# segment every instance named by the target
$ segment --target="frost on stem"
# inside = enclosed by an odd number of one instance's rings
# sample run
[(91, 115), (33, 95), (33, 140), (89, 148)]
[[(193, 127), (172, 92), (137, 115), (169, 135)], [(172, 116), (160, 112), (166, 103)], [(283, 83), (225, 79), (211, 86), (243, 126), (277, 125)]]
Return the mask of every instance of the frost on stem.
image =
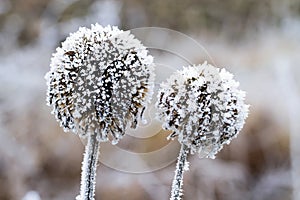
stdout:
[(238, 133), (242, 128), (248, 115), (248, 105), (244, 104), (245, 92), (238, 89), (239, 83), (233, 79), (233, 75), (228, 72), (224, 69), (220, 69), (206, 63), (206, 62), (201, 65), (197, 65), (186, 67), (182, 70), (177, 72), (169, 78), (166, 82), (162, 83), (158, 95), (158, 101), (156, 105), (159, 110), (158, 116), (163, 122), (163, 127), (168, 130), (172, 130), (174, 132), (168, 137), (172, 139), (178, 136), (178, 141), (188, 147), (191, 154), (198, 153), (202, 157), (214, 158), (217, 152), (221, 150), (224, 144), (229, 144), (232, 139), (236, 137)]
[(145, 47), (128, 31), (123, 31), (111, 26), (103, 27), (99, 24), (95, 24), (88, 28), (81, 27), (77, 32), (70, 34), (62, 44), (62, 46), (57, 48), (51, 60), (51, 68), (45, 77), (47, 81), (48, 88), (47, 93), (47, 104), (53, 108), (52, 112), (65, 131), (72, 131), (82, 137), (88, 137), (88, 143), (85, 149), (84, 159), (82, 165), (81, 192), (77, 199), (84, 200), (90, 200), (94, 199), (95, 184), (98, 154), (100, 142), (109, 141), (115, 144), (120, 140), (125, 133), (126, 128), (130, 125), (134, 129), (142, 116), (146, 106), (149, 101), (153, 91), (153, 73), (154, 69), (153, 58), (149, 55)]
[(187, 158), (189, 149), (184, 145), (182, 145), (180, 151), (177, 161), (175, 173), (172, 185), (171, 197), (170, 200), (180, 200), (182, 195), (183, 195), (182, 190), (183, 192), (182, 186), (183, 188), (183, 173), (188, 170), (188, 165)]
[(85, 148), (84, 158), (82, 164), (81, 184), (80, 191), (80, 195), (76, 197), (76, 200), (94, 200), (95, 189), (96, 181), (96, 174), (98, 159), (100, 143), (96, 139), (95, 135), (90, 136), (92, 137), (88, 137), (88, 142)]
[(186, 160), (189, 153), (193, 154), (198, 153), (200, 157), (215, 158), (215, 155), (222, 149), (224, 144), (229, 144), (232, 139), (237, 136), (238, 132), (242, 129), (248, 114), (248, 105), (244, 104), (245, 92), (238, 89), (239, 83), (233, 80), (233, 75), (228, 72), (224, 69), (219, 69), (212, 66), (205, 62), (201, 65), (197, 65), (186, 67), (182, 70), (175, 73), (165, 82), (161, 84), (156, 105), (159, 111), (158, 115), (159, 119), (163, 121), (163, 128), (174, 131), (168, 138), (174, 139), (176, 136), (181, 144), (181, 150), (178, 159), (174, 178), (172, 186), (171, 200), (180, 200), (182, 195), (183, 173), (186, 168)]
[(114, 144), (123, 136), (127, 125), (131, 124), (131, 127), (135, 128), (139, 119), (151, 97), (153, 85), (153, 69), (154, 71), (153, 59), (148, 53), (145, 47), (128, 31), (123, 31), (111, 26), (103, 27), (97, 23), (89, 28), (82, 27), (76, 32), (71, 34), (62, 44), (62, 46), (57, 48), (51, 60), (51, 70), (45, 75), (48, 87), (47, 94), (47, 104), (53, 108), (52, 112), (66, 132), (70, 130), (85, 138), (89, 132), (95, 133), (98, 141), (106, 141), (111, 139)]

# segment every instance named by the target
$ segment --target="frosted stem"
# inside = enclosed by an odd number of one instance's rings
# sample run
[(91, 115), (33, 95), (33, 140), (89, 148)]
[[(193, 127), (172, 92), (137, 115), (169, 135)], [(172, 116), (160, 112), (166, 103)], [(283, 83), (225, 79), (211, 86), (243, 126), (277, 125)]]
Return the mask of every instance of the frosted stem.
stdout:
[(181, 147), (179, 155), (177, 159), (176, 169), (175, 174), (172, 185), (171, 197), (170, 200), (180, 200), (182, 195), (183, 195), (183, 188), (182, 190), (183, 182), (183, 174), (186, 169), (187, 161), (187, 157), (189, 150), (187, 146), (185, 145), (181, 145)]
[(96, 138), (96, 134), (89, 134), (88, 138), (88, 142), (85, 148), (84, 159), (83, 157), (82, 168), (81, 180), (80, 195), (75, 199), (78, 200), (94, 200), (95, 191), (96, 179), (96, 173), (98, 160), (100, 143)]

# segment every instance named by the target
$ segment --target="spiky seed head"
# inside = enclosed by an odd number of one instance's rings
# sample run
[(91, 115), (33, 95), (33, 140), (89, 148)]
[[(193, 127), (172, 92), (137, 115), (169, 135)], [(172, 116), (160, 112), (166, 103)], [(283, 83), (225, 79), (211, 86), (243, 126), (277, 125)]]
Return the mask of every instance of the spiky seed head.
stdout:
[(239, 83), (233, 79), (233, 75), (228, 72), (224, 69), (217, 68), (205, 62), (204, 64), (185, 67), (181, 70), (173, 74), (167, 81), (162, 83), (158, 95), (158, 99), (156, 106), (159, 110), (158, 118), (163, 121), (163, 128), (174, 131), (168, 138), (173, 138), (178, 137), (179, 142), (189, 147), (191, 154), (198, 153), (202, 157), (207, 157), (214, 158), (217, 152), (221, 150), (224, 144), (229, 144), (231, 140), (235, 137), (242, 128), (248, 115), (248, 105), (244, 104), (245, 92), (238, 89)]
[(70, 34), (62, 44), (62, 46), (57, 48), (51, 59), (51, 68), (45, 77), (47, 81), (48, 88), (47, 93), (47, 104), (53, 108), (53, 113), (65, 131), (71, 130), (83, 137), (89, 134), (97, 134), (97, 139), (101, 141), (111, 140), (115, 144), (124, 135), (126, 127), (130, 125), (135, 128), (140, 117), (142, 115), (146, 105), (150, 101), (153, 85), (153, 69), (154, 71), (153, 59), (148, 53), (145, 47), (128, 31), (123, 31), (111, 26), (103, 27), (97, 23), (89, 28), (81, 27), (77, 32)]

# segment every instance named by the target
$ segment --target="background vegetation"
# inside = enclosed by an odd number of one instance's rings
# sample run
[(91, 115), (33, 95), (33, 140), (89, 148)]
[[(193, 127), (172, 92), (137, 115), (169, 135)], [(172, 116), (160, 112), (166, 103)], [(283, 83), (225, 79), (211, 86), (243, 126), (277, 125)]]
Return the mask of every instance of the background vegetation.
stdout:
[[(88, 26), (92, 23), (117, 25), (126, 30), (138, 27), (155, 26), (177, 30), (193, 37), (206, 48), (217, 65), (223, 66), (236, 75), (236, 79), (241, 82), (241, 88), (247, 91), (247, 103), (252, 105), (246, 125), (239, 137), (223, 149), (216, 160), (200, 159), (192, 156), (189, 160), (193, 163), (189, 172), (185, 174), (185, 200), (263, 200), (267, 199), (278, 200), (290, 200), (299, 190), (299, 171), (293, 167), (299, 163), (299, 109), (300, 95), (299, 91), (300, 61), (300, 0), (281, 1), (277, 0), (229, 0), (225, 1), (213, 0), (154, 0), (104, 1), (88, 0), (84, 1), (66, 0), (0, 0), (0, 164), (0, 200), (37, 199), (56, 200), (74, 199), (79, 190), (80, 170), (83, 148), (81, 141), (75, 135), (63, 133), (45, 103), (46, 86), (43, 77), (48, 70), (52, 52), (69, 33), (77, 30), (79, 26)], [(120, 199), (137, 200), (149, 200), (168, 199), (175, 162), (168, 167), (152, 173), (142, 174), (126, 174), (101, 165), (98, 172), (96, 197), (106, 200)], [(178, 41), (178, 46), (189, 52), (189, 48)]]

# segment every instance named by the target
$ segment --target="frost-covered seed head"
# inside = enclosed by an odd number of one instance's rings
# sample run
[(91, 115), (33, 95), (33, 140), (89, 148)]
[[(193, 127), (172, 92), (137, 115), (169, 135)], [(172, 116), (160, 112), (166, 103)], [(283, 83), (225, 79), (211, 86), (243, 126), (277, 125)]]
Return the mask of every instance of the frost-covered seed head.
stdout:
[(53, 107), (53, 113), (65, 131), (71, 130), (83, 137), (90, 133), (97, 134), (97, 139), (101, 141), (111, 140), (115, 144), (123, 135), (128, 124), (135, 128), (139, 119), (142, 115), (146, 105), (150, 101), (153, 85), (153, 58), (149, 55), (145, 47), (128, 31), (123, 31), (111, 26), (103, 27), (98, 24), (94, 24), (90, 29), (82, 27), (77, 32), (73, 33), (62, 43), (62, 47), (57, 48), (51, 60), (51, 68), (45, 77), (48, 85), (47, 98), (48, 105)]
[(190, 66), (178, 71), (169, 78), (166, 82), (162, 83), (158, 95), (158, 101), (156, 105), (159, 110), (158, 118), (163, 121), (163, 128), (174, 131), (168, 138), (174, 138), (177, 136), (180, 143), (186, 145), (190, 150), (190, 154), (198, 153), (202, 157), (214, 158), (217, 152), (221, 150), (224, 144), (229, 144), (231, 140), (235, 137), (242, 128), (248, 115), (248, 105), (244, 104), (245, 92), (238, 89), (239, 83), (233, 80), (233, 75), (228, 72), (224, 69), (220, 69), (206, 63), (206, 62), (201, 65)]

